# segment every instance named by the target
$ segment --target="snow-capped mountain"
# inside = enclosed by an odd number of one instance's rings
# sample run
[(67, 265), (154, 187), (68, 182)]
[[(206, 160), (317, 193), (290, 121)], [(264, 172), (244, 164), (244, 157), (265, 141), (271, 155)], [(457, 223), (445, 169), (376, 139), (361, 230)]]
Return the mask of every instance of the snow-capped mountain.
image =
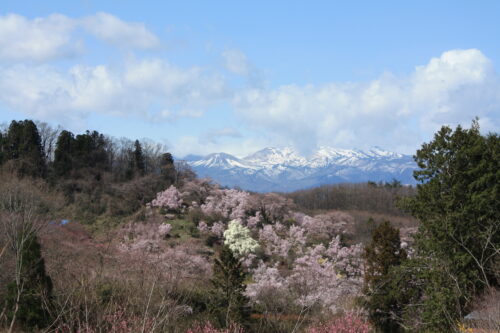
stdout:
[(374, 147), (366, 151), (358, 150), (339, 149), (330, 147), (321, 147), (309, 158), (303, 157), (291, 148), (265, 148), (246, 157), (240, 158), (224, 153), (215, 153), (202, 157), (193, 155), (186, 157), (186, 161), (200, 177), (210, 177), (222, 185), (230, 187), (239, 187), (246, 190), (262, 192), (273, 191), (290, 191), (327, 184), (346, 182), (389, 181), (396, 179), (405, 184), (414, 184), (412, 173), (417, 167), (412, 157), (384, 150), (378, 147)]

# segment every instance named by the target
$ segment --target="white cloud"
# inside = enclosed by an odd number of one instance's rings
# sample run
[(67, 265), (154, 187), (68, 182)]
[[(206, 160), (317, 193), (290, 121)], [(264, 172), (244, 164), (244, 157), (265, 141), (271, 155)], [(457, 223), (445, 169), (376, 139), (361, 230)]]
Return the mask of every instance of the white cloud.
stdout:
[(259, 150), (268, 145), (268, 143), (262, 138), (244, 137), (246, 138), (236, 138), (233, 140), (223, 140), (214, 142), (206, 141), (201, 137), (187, 135), (178, 137), (170, 146), (174, 155), (177, 156), (183, 157), (189, 154), (202, 155), (202, 156), (217, 152), (224, 152), (240, 158), (244, 157)]
[(319, 86), (310, 85), (302, 86), (293, 85), (283, 86), (273, 90), (252, 89), (242, 92), (235, 97), (233, 103), (238, 113), (254, 128), (265, 129), (278, 140), (285, 141), (306, 154), (319, 145), (326, 145), (351, 148), (377, 145), (405, 152), (412, 152), (424, 140), (430, 139), (432, 134), (443, 124), (469, 124), (476, 114), (491, 128), (498, 130), (500, 106), (500, 81), (490, 61), (478, 50), (454, 50), (443, 53), (440, 57), (431, 59), (428, 64), (416, 67), (415, 71), (407, 76), (401, 77), (386, 73), (371, 82), (361, 83), (332, 83)]
[(235, 49), (229, 49), (222, 52), (222, 57), (224, 61), (224, 67), (230, 72), (246, 79), (249, 84), (254, 87), (261, 87), (263, 84), (263, 78), (261, 73), (256, 67), (252, 65), (245, 54), (239, 50)]
[(151, 32), (141, 23), (123, 21), (113, 15), (105, 13), (98, 13), (81, 19), (72, 18), (59, 14), (53, 14), (46, 17), (31, 19), (15, 14), (0, 16), (0, 60), (15, 61), (27, 61), (44, 62), (49, 60), (77, 55), (83, 51), (83, 41), (75, 37), (76, 28), (82, 28), (88, 33), (112, 45), (124, 48), (144, 49), (157, 48), (160, 44), (158, 37)]
[(75, 21), (63, 15), (55, 14), (42, 18), (37, 18), (29, 20), (22, 16), (14, 14), (9, 14), (0, 18), (0, 59), (11, 60), (25, 60), (44, 61), (55, 58), (70, 56), (80, 52), (81, 44), (72, 40), (71, 34), (75, 27)]
[(126, 22), (110, 14), (101, 12), (91, 16), (87, 17), (81, 20), (82, 25), (89, 33), (102, 40), (116, 46), (129, 48), (148, 49), (158, 47), (160, 44), (158, 37), (148, 30), (144, 24), (135, 22)]
[(226, 138), (241, 138), (242, 134), (237, 129), (229, 127), (225, 127), (227, 128), (224, 128), (208, 131), (201, 136), (200, 138), (200, 142), (202, 143), (209, 142), (215, 144), (219, 143), (221, 139)]
[(68, 119), (81, 120), (92, 112), (122, 116), (137, 115), (153, 121), (170, 121), (183, 117), (199, 117), (206, 107), (226, 97), (226, 86), (222, 77), (207, 72), (200, 68), (178, 68), (160, 59), (130, 60), (122, 66), (112, 67), (103, 65), (99, 66), (76, 65), (66, 71), (58, 70), (50, 66), (17, 65), (8, 67), (0, 67), (0, 102), (14, 110), (21, 111), (33, 117), (44, 119)]
[(245, 54), (239, 50), (233, 49), (223, 51), (222, 56), (225, 62), (225, 66), (227, 70), (233, 73), (238, 75), (245, 76), (249, 75), (252, 70), (252, 67), (249, 62)]

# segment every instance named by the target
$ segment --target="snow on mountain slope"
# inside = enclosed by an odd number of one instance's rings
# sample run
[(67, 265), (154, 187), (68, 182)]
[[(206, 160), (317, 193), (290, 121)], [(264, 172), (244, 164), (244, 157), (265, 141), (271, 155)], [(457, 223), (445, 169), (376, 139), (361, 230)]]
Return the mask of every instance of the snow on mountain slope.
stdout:
[(210, 177), (222, 185), (232, 187), (237, 186), (244, 189), (262, 192), (271, 191), (289, 191), (326, 184), (345, 182), (387, 181), (398, 179), (404, 184), (414, 184), (412, 174), (416, 167), (412, 157), (384, 150), (378, 147), (373, 147), (367, 151), (340, 149), (329, 147), (321, 147), (308, 159), (299, 155), (291, 148), (266, 148), (241, 159), (226, 153), (214, 153), (198, 159), (190, 158), (187, 162), (200, 177)]

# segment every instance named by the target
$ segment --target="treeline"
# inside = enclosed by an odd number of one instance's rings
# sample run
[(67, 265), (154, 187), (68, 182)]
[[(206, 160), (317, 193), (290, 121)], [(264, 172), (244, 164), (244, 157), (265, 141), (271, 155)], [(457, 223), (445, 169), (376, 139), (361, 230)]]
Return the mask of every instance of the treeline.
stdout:
[(64, 194), (65, 206), (70, 205), (73, 210), (64, 212), (68, 217), (77, 218), (83, 222), (93, 223), (99, 215), (120, 216), (131, 214), (153, 198), (158, 191), (186, 177), (194, 177), (193, 173), (186, 167), (176, 168), (173, 158), (163, 145), (146, 140), (116, 139), (95, 131), (76, 134), (58, 127), (54, 128), (45, 123), (25, 120), (21, 121), (13, 121), (0, 132), (0, 168), (5, 175), (14, 174), (18, 177), (30, 177), (46, 181), (54, 191)]
[(414, 187), (408, 186), (402, 186), (400, 182), (394, 180), (389, 183), (377, 183), (373, 182), (353, 184), (349, 183), (329, 185), (325, 185), (315, 188), (297, 191), (287, 194), (289, 198), (293, 199), (296, 204), (303, 209), (308, 210), (355, 210), (368, 211), (398, 216), (406, 215), (397, 205), (397, 199), (415, 195), (416, 191)]

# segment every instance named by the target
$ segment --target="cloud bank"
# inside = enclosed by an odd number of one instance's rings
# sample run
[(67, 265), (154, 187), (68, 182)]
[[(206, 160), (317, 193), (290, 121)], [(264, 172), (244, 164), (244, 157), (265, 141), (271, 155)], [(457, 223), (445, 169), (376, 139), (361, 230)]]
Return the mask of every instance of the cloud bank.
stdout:
[(149, 121), (171, 121), (179, 117), (199, 117), (207, 106), (218, 101), (226, 95), (225, 81), (218, 75), (209, 73), (200, 68), (180, 68), (160, 59), (129, 60), (122, 65), (117, 67), (103, 65), (95, 66), (76, 65), (66, 70), (60, 70), (50, 66), (31, 66), (22, 64), (8, 67), (0, 67), (0, 101), (12, 109), (20, 111), (40, 119), (57, 119), (61, 122), (83, 120), (89, 113), (101, 113), (119, 116), (140, 116)]
[(111, 45), (129, 49), (152, 49), (160, 46), (160, 41), (158, 37), (146, 28), (144, 24), (135, 22), (126, 22), (108, 13), (97, 13), (97, 14), (79, 19), (72, 18), (59, 14), (53, 14), (46, 17), (31, 19), (15, 14), (0, 16), (0, 60), (43, 62), (56, 59), (70, 57), (83, 52), (84, 46), (83, 41), (75, 36), (76, 30), (81, 29), (86, 33)]
[(288, 85), (269, 90), (259, 89), (252, 89), (239, 93), (232, 102), (239, 115), (255, 128), (266, 129), (279, 140), (289, 143), (305, 154), (309, 153), (319, 145), (325, 145), (350, 148), (355, 147), (363, 148), (375, 144), (400, 151), (413, 152), (416, 144), (428, 139), (442, 124), (469, 124), (474, 116), (479, 116), (485, 130), (498, 130), (500, 109), (500, 80), (489, 59), (477, 49), (453, 50), (445, 52), (439, 57), (433, 58), (425, 65), (416, 67), (410, 75), (400, 77), (387, 72), (371, 82), (352, 83), (348, 82), (332, 83), (319, 86), (313, 85), (300, 86)]

